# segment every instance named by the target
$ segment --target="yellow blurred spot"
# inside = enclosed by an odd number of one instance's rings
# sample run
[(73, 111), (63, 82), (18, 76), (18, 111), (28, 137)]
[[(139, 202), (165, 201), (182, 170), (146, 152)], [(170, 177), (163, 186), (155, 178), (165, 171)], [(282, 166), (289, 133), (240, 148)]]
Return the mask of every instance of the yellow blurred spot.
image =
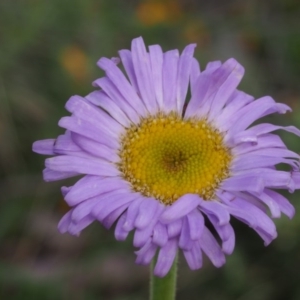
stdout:
[(192, 20), (188, 22), (183, 31), (183, 35), (186, 41), (190, 43), (197, 43), (198, 47), (203, 47), (207, 46), (210, 42), (210, 34), (208, 29), (204, 23), (200, 20)]
[(262, 41), (261, 36), (259, 33), (259, 32), (251, 30), (245, 30), (247, 31), (242, 31), (240, 36), (239, 41), (241, 44), (247, 51), (252, 52), (256, 52), (260, 50)]
[(63, 197), (61, 197), (57, 203), (57, 211), (61, 213), (65, 213), (69, 211), (70, 209), (70, 208), (66, 202), (65, 202)]
[(147, 26), (151, 26), (166, 22), (172, 22), (176, 20), (180, 17), (181, 13), (180, 7), (176, 1), (154, 1), (148, 0), (150, 1), (141, 2), (138, 6), (136, 11), (137, 17), (142, 24)]
[(60, 56), (60, 62), (62, 66), (69, 74), (74, 80), (81, 82), (85, 80), (87, 76), (88, 71), (87, 70), (87, 57), (83, 51), (77, 46), (76, 45), (72, 45), (65, 48), (64, 48)]

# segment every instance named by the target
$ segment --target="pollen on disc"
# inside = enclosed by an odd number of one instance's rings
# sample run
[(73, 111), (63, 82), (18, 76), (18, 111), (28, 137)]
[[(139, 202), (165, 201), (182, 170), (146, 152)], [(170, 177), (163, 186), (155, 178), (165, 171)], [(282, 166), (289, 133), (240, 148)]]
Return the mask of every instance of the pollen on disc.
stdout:
[(224, 145), (223, 138), (220, 132), (204, 120), (190, 119), (184, 120), (179, 116), (173, 113), (167, 114), (158, 114), (144, 119), (137, 125), (132, 125), (122, 137), (120, 142), (121, 146), (119, 153), (121, 159), (118, 166), (123, 175), (124, 179), (130, 182), (133, 190), (141, 193), (146, 196), (155, 198), (165, 204), (171, 204), (183, 195), (188, 193), (199, 194), (203, 199), (208, 200), (212, 199), (215, 191), (221, 181), (228, 177), (229, 167), (232, 157), (229, 149)]

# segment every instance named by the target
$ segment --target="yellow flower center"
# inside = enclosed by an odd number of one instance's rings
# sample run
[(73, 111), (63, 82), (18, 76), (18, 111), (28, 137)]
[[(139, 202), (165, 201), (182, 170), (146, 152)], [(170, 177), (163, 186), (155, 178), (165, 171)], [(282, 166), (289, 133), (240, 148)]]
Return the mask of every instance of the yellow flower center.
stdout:
[(172, 113), (167, 115), (159, 114), (145, 118), (137, 125), (132, 125), (121, 139), (121, 147), (119, 153), (121, 159), (118, 167), (121, 171), (125, 179), (131, 183), (133, 190), (141, 193), (146, 196), (155, 198), (166, 204), (171, 204), (183, 195), (188, 193), (199, 194), (203, 199), (208, 200), (212, 199), (215, 191), (221, 181), (228, 177), (229, 165), (231, 161), (231, 154), (229, 149), (224, 145), (222, 134), (205, 120), (190, 119), (184, 120), (176, 114)]

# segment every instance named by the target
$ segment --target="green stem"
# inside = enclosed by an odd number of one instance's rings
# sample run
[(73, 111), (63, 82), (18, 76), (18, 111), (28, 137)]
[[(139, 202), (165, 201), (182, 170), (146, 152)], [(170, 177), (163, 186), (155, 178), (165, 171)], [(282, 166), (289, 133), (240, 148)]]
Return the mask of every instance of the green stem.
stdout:
[(177, 255), (169, 272), (165, 277), (161, 278), (154, 275), (153, 272), (156, 261), (154, 260), (152, 261), (150, 271), (150, 300), (175, 300), (176, 294), (176, 289), (177, 269), (177, 265), (178, 255)]

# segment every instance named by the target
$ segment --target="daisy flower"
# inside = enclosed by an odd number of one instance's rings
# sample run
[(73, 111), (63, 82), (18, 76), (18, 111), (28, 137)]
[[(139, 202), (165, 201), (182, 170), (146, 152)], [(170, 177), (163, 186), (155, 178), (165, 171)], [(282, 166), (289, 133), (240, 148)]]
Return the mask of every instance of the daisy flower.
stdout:
[[(67, 130), (57, 138), (38, 141), (33, 144), (33, 151), (41, 154), (54, 156), (45, 160), (44, 181), (53, 181), (80, 175), (74, 186), (62, 187), (62, 192), (70, 210), (61, 220), (58, 226), (60, 232), (77, 235), (92, 222), (99, 221), (108, 229), (116, 222), (115, 238), (120, 241), (125, 240), (130, 232), (134, 231), (133, 244), (136, 248), (136, 263), (149, 264), (157, 252), (157, 260), (154, 270), (155, 275), (162, 277), (170, 270), (178, 249), (182, 251), (189, 266), (192, 270), (201, 268), (203, 253), (209, 258), (214, 266), (219, 267), (225, 263), (225, 255), (233, 252), (235, 244), (235, 234), (230, 222), (231, 217), (238, 219), (254, 229), (267, 246), (277, 235), (276, 228), (271, 218), (278, 218), (282, 213), (292, 218), (294, 214), (294, 208), (285, 197), (278, 193), (277, 189), (286, 189), (291, 192), (300, 187), (299, 164), (299, 155), (289, 150), (274, 131), (281, 129), (300, 136), (300, 131), (293, 126), (283, 127), (265, 123), (251, 125), (260, 118), (273, 113), (285, 113), (291, 109), (286, 105), (278, 103), (268, 96), (257, 99), (236, 89), (244, 74), (244, 68), (234, 59), (229, 59), (223, 63), (216, 61), (208, 63), (205, 69), (201, 71), (198, 62), (193, 56), (195, 44), (188, 45), (181, 54), (176, 50), (163, 52), (159, 45), (153, 45), (146, 49), (142, 37), (132, 40), (131, 50), (119, 50), (119, 58), (101, 58), (97, 64), (107, 75), (94, 81), (95, 91), (84, 97), (74, 95), (66, 102), (66, 108), (72, 115), (60, 119), (59, 126)], [(287, 164), (290, 170), (284, 171), (276, 169), (276, 164)], [(214, 235), (207, 227), (208, 222), (215, 228)], [(121, 61), (125, 72), (117, 66)]]

